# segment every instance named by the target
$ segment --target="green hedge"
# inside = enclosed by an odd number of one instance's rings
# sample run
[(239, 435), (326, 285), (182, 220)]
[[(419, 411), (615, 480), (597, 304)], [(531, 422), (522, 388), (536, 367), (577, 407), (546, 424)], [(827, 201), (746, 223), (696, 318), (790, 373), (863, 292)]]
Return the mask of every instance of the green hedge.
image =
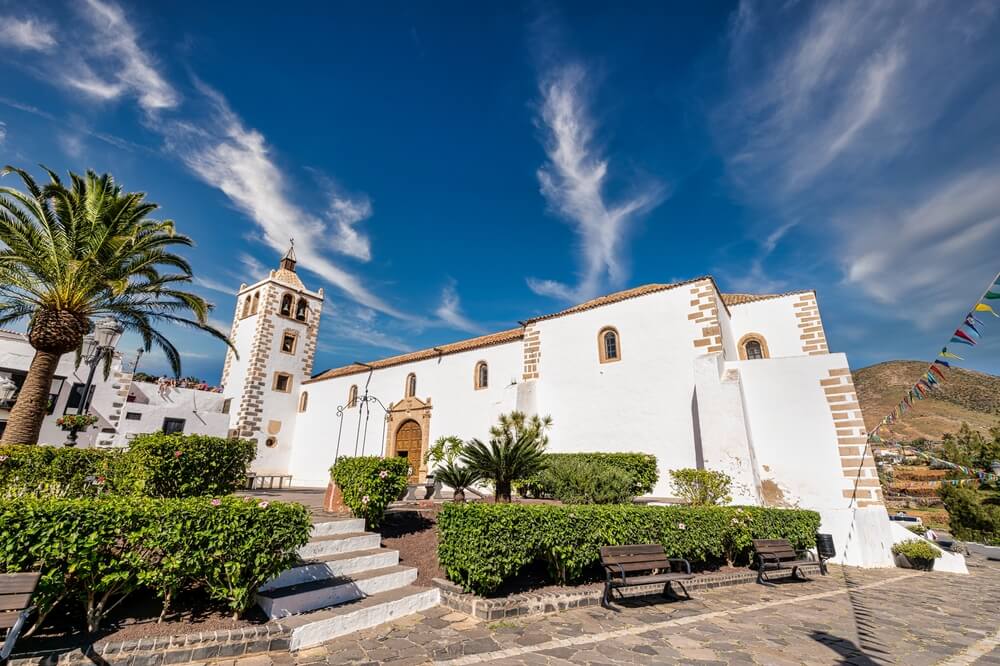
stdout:
[(100, 494), (163, 497), (189, 497), (228, 494), (244, 485), (249, 467), (257, 452), (253, 441), (194, 435), (152, 433), (136, 436), (128, 450), (88, 449), (27, 445), (0, 445), (0, 498), (13, 498), (23, 496), (88, 497)]
[[(656, 457), (650, 454), (636, 453), (553, 453), (545, 454), (546, 461), (561, 460), (576, 460), (584, 463), (617, 468), (629, 474), (633, 478), (632, 496), (641, 496), (651, 493), (659, 477)], [(552, 496), (553, 489), (547, 487), (540, 475), (537, 474), (527, 479), (516, 482), (515, 487), (519, 494), (537, 497)]]
[(552, 582), (566, 583), (579, 580), (586, 570), (599, 563), (599, 547), (607, 545), (661, 543), (670, 557), (683, 557), (695, 564), (720, 561), (748, 562), (752, 538), (787, 538), (798, 548), (813, 547), (820, 522), (819, 514), (811, 511), (746, 507), (655, 507), (628, 505), (545, 505), (476, 503), (472, 504), (446, 504), (438, 516), (439, 538), (439, 561), (449, 579), (476, 593), (487, 595), (535, 560), (547, 562)]
[(104, 615), (117, 603), (140, 587), (152, 588), (168, 604), (178, 590), (195, 585), (203, 586), (213, 598), (225, 603), (237, 615), (252, 606), (256, 589), (296, 561), (295, 550), (309, 541), (311, 522), (307, 510), (300, 505), (233, 497), (172, 499), (104, 497), (88, 499), (23, 498), (0, 503), (0, 572), (41, 570), (43, 574), (34, 598), (41, 619), (59, 602), (82, 604), (89, 631), (97, 630)]
[[(351, 510), (355, 516), (366, 520), (367, 527), (374, 528), (379, 525), (389, 504), (402, 498), (406, 491), (411, 461), (406, 458), (398, 457), (359, 456), (357, 457), (340, 457), (330, 469), (331, 478), (340, 489), (344, 502)], [(412, 463), (419, 464), (419, 460)]]

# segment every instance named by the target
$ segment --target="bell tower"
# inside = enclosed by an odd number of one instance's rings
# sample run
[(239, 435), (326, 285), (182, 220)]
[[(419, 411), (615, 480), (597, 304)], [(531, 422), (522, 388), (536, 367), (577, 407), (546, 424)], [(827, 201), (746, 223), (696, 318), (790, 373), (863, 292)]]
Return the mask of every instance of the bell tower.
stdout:
[(300, 383), (311, 376), (324, 295), (322, 288), (314, 292), (306, 288), (296, 272), (296, 256), (293, 243), (281, 259), (277, 270), (272, 270), (266, 278), (250, 285), (242, 284), (237, 295), (236, 308), (230, 338), (238, 353), (228, 350), (222, 374), (224, 405), (230, 416), (230, 435), (257, 441), (257, 455), (253, 467), (258, 473), (279, 474), (287, 473), (293, 439), (296, 414), (307, 406), (308, 397), (303, 395)]

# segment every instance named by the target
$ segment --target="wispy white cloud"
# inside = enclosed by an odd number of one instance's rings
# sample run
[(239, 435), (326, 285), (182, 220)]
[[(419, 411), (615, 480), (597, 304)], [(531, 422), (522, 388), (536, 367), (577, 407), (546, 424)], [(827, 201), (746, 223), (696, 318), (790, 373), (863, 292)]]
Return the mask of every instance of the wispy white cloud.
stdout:
[(84, 149), (83, 139), (78, 135), (63, 132), (59, 134), (57, 139), (61, 149), (68, 156), (74, 159), (78, 159), (83, 155)]
[(328, 246), (328, 223), (295, 204), (289, 194), (285, 174), (275, 163), (265, 137), (254, 129), (246, 127), (221, 94), (199, 82), (196, 87), (210, 102), (210, 118), (198, 126), (183, 122), (172, 122), (160, 126), (169, 147), (195, 175), (208, 184), (221, 190), (237, 208), (255, 222), (263, 233), (262, 241), (281, 253), (287, 248), (290, 238), (294, 238), (300, 264), (340, 289), (361, 304), (399, 318), (408, 317), (370, 291), (358, 276), (344, 269), (327, 258), (321, 251)]
[[(203, 288), (226, 295), (235, 295), (238, 289), (233, 286), (203, 275), (198, 275), (193, 278), (194, 284)], [(266, 272), (263, 266), (258, 264), (251, 264), (250, 266), (252, 275), (262, 277)], [(243, 255), (252, 259), (249, 255)]]
[(2, 145), (6, 139), (7, 134), (7, 130), (6, 123), (0, 120), (0, 145)]
[[(1000, 105), (1000, 84), (996, 77), (995, 44), (1000, 38), (996, 7), (987, 2), (961, 5), (847, 0), (833, 4), (743, 2), (734, 16), (729, 34), (731, 81), (729, 97), (717, 108), (713, 123), (733, 180), (747, 200), (760, 206), (772, 223), (756, 230), (764, 260), (789, 229), (781, 220), (800, 220), (798, 233), (817, 251), (799, 251), (791, 261), (814, 262), (818, 257), (836, 256), (846, 284), (880, 305), (908, 303), (883, 312), (929, 326), (939, 325), (937, 317), (965, 307), (996, 262), (990, 251), (1000, 244), (1000, 141), (996, 137), (995, 109)], [(769, 282), (763, 260), (752, 261), (744, 284)]]
[(262, 279), (268, 275), (269, 269), (260, 261), (255, 257), (245, 252), (241, 252), (238, 257), (241, 265), (243, 266), (244, 272), (240, 278), (251, 284)]
[(606, 286), (619, 287), (627, 277), (625, 242), (632, 223), (642, 214), (660, 203), (665, 193), (660, 184), (646, 185), (617, 203), (608, 203), (605, 192), (609, 163), (595, 143), (595, 128), (588, 109), (588, 82), (586, 69), (578, 65), (567, 65), (549, 72), (540, 82), (542, 102), (538, 123), (545, 135), (544, 143), (548, 161), (537, 173), (543, 195), (550, 209), (573, 227), (578, 239), (580, 267), (577, 284), (573, 285), (549, 279), (528, 278), (528, 286), (537, 293), (566, 300), (582, 300), (594, 297)]
[(317, 346), (322, 351), (330, 353), (342, 353), (349, 351), (367, 354), (372, 348), (397, 352), (407, 352), (414, 348), (412, 344), (397, 336), (387, 333), (380, 328), (380, 315), (373, 309), (346, 303), (328, 302), (322, 312), (322, 317), (328, 321), (328, 325), (321, 327), (321, 337)]
[(468, 318), (462, 311), (456, 282), (452, 280), (442, 289), (441, 302), (435, 313), (441, 321), (453, 328), (470, 333), (479, 334), (484, 332), (483, 328)]
[(10, 16), (0, 16), (0, 48), (6, 47), (34, 51), (47, 51), (53, 49), (57, 44), (54, 25), (31, 17), (21, 19)]
[(85, 10), (80, 13), (92, 28), (92, 41), (80, 51), (81, 60), (64, 72), (64, 84), (99, 99), (113, 99), (127, 93), (134, 95), (143, 109), (148, 112), (176, 107), (181, 101), (180, 95), (158, 71), (153, 60), (139, 44), (140, 37), (119, 6), (109, 1), (85, 0)]

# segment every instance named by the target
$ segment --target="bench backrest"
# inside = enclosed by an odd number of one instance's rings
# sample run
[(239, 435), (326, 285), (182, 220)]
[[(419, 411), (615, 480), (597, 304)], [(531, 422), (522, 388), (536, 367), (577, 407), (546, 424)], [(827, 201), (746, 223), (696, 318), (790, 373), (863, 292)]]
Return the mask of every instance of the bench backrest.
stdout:
[(670, 570), (670, 565), (662, 544), (644, 544), (640, 545), (606, 546), (600, 548), (601, 564), (617, 572), (624, 570), (626, 573), (656, 569)]
[(798, 559), (795, 549), (787, 539), (754, 539), (752, 542), (754, 550), (759, 554), (765, 554), (773, 556), (782, 561)]
[(16, 621), (19, 613), (30, 606), (31, 598), (40, 577), (40, 573), (32, 572), (28, 573), (18, 573), (0, 574), (0, 630), (12, 627)]

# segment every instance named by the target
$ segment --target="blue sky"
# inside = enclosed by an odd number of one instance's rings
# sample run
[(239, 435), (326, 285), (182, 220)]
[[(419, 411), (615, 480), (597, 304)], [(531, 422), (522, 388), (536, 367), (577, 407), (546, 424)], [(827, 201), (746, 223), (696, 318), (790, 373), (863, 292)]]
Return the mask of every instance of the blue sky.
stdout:
[[(294, 236), (304, 281), (327, 292), (316, 370), (511, 327), (516, 321), (627, 286), (713, 274), (726, 291), (817, 289), (832, 350), (848, 352), (853, 367), (893, 358), (931, 359), (1000, 264), (1000, 18), (996, 2), (699, 3), (368, 3), (114, 3), (109, 0), (29, 3), (0, 2), (0, 163), (112, 172), (128, 189), (145, 191), (198, 245), (189, 253), (199, 280), (194, 288), (217, 305), (212, 320), (228, 330), (237, 286), (263, 276)], [(171, 330), (183, 349), (185, 371), (217, 382), (225, 349), (207, 336)], [(984, 343), (967, 354), (969, 366), (1000, 373), (1000, 320), (990, 323)], [(142, 362), (147, 371), (165, 370), (164, 359), (155, 353)]]

